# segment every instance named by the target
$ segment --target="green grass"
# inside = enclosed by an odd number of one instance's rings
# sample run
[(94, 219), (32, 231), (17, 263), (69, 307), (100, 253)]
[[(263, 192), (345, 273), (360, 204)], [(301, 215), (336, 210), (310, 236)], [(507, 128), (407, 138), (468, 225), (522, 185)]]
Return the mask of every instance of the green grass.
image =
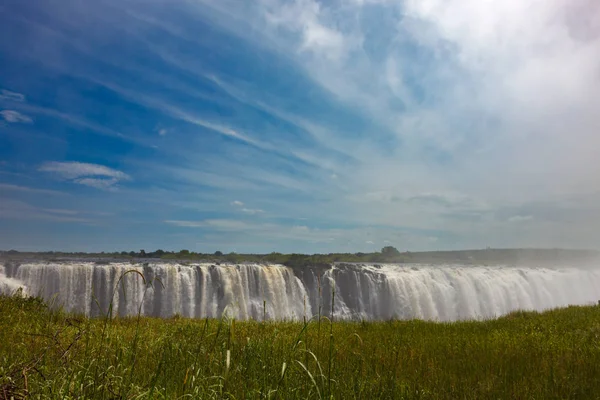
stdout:
[(14, 397), (77, 399), (197, 398), (206, 399), (480, 399), (600, 399), (600, 307), (572, 307), (541, 313), (520, 312), (495, 320), (476, 322), (438, 323), (417, 321), (361, 322), (331, 322), (326, 319), (304, 322), (283, 322), (137, 318), (91, 319), (50, 310), (38, 298), (0, 297), (0, 399)]

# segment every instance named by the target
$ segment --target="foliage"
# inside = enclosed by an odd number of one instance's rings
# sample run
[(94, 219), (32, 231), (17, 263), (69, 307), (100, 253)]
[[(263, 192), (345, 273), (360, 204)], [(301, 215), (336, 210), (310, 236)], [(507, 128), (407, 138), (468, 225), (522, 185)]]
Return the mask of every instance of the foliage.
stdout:
[(16, 260), (23, 259), (41, 259), (45, 260), (60, 259), (91, 259), (114, 260), (151, 260), (155, 259), (170, 260), (188, 260), (218, 263), (222, 262), (235, 263), (249, 262), (258, 263), (274, 263), (299, 268), (309, 266), (328, 266), (337, 262), (360, 263), (383, 263), (387, 262), (402, 263), (428, 263), (432, 264), (441, 263), (482, 264), (529, 264), (552, 263), (556, 264), (567, 263), (583, 263), (600, 258), (600, 253), (596, 251), (553, 249), (497, 249), (449, 251), (415, 252), (402, 252), (391, 246), (386, 246), (380, 252), (368, 253), (335, 253), (306, 255), (308, 254), (284, 254), (280, 253), (260, 254), (245, 254), (231, 253), (225, 254), (219, 250), (213, 253), (199, 253), (188, 250), (182, 250), (178, 252), (168, 251), (160, 249), (153, 252), (142, 250), (138, 252), (85, 253), (43, 252), (38, 253), (18, 252), (13, 250), (0, 252), (0, 259)]
[(400, 253), (395, 247), (391, 246), (386, 246), (382, 248), (381, 252), (384, 256), (389, 257), (396, 257), (400, 255)]
[(222, 320), (161, 319), (141, 317), (90, 319), (53, 310), (37, 299), (17, 295), (0, 297), (0, 397), (119, 399), (172, 399), (187, 398), (220, 399), (443, 399), (551, 398), (592, 399), (600, 395), (600, 307), (573, 307), (541, 313), (518, 312), (496, 320), (473, 322), (441, 323), (417, 321), (355, 322), (331, 322), (326, 318), (300, 322), (275, 322)]

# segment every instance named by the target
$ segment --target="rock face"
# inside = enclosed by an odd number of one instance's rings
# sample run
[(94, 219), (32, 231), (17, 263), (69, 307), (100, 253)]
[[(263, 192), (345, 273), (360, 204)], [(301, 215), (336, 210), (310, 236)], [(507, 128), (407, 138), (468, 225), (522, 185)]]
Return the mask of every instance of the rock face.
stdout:
[(94, 316), (106, 314), (111, 304), (114, 315), (143, 315), (167, 317), (177, 314), (194, 318), (217, 317), (226, 314), (239, 319), (295, 319), (310, 318), (318, 314), (330, 316), (333, 302), (334, 318), (379, 320), (393, 318), (406, 319), (415, 318), (447, 321), (496, 317), (518, 309), (539, 310), (572, 304), (596, 303), (600, 294), (600, 271), (595, 269), (571, 268), (484, 267), (453, 265), (440, 266), (420, 265), (405, 266), (389, 264), (375, 265), (342, 264), (301, 268), (292, 268), (279, 265), (244, 264), (232, 265), (153, 263), (34, 262), (30, 263), (6, 263), (0, 267), (0, 293), (11, 293), (21, 287), (30, 295), (39, 295), (56, 306), (62, 306), (67, 310)]

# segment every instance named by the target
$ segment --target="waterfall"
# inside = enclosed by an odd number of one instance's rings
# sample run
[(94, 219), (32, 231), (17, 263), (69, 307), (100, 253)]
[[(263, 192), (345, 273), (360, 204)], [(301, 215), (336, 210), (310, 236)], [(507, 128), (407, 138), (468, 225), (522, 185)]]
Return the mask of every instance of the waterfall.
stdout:
[(0, 293), (9, 294), (22, 287), (26, 294), (40, 296), (54, 306), (62, 306), (65, 310), (93, 316), (105, 315), (111, 308), (113, 315), (144, 315), (166, 317), (177, 315), (197, 318), (212, 317), (217, 318), (224, 314), (240, 319), (300, 319), (319, 314), (330, 316), (333, 298), (334, 317), (340, 319), (363, 319), (376, 320), (413, 318), (446, 321), (497, 317), (515, 310), (542, 310), (566, 305), (595, 303), (600, 297), (600, 270), (581, 268), (533, 268), (508, 266), (422, 265), (337, 265), (328, 269), (316, 268), (293, 269), (280, 265), (243, 264), (233, 265), (155, 263), (32, 262), (19, 264), (7, 263), (0, 267)]

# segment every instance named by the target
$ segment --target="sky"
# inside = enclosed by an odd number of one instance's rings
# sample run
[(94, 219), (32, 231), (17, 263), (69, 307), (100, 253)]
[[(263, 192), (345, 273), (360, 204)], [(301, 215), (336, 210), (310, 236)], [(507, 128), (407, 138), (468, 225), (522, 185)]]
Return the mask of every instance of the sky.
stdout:
[(0, 249), (81, 251), (164, 250), (319, 253), (376, 251), (390, 244), (403, 251), (514, 247), (600, 248), (600, 3), (596, 0), (198, 0), (4, 0), (0, 5)]

